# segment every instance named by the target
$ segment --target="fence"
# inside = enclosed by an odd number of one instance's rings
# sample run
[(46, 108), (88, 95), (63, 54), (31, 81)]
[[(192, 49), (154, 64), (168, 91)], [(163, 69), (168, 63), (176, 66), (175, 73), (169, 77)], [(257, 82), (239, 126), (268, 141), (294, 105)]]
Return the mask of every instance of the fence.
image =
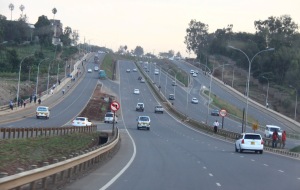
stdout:
[(43, 128), (0, 128), (0, 138), (5, 139), (9, 139), (14, 138), (12, 139), (19, 138), (30, 138), (40, 136), (46, 136), (65, 135), (75, 133), (83, 133), (83, 132), (87, 133), (95, 132), (97, 129), (97, 125), (91, 125), (93, 126), (79, 127), (63, 127)]

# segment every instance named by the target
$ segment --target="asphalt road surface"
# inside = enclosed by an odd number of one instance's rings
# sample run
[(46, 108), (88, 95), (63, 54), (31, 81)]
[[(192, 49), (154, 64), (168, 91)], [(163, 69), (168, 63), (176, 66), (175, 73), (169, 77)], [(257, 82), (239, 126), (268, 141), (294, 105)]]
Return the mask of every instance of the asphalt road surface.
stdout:
[[(209, 190), (222, 189), (226, 190), (243, 189), (247, 190), (260, 189), (283, 189), (298, 190), (300, 186), (300, 161), (276, 155), (266, 152), (262, 155), (251, 152), (246, 152), (242, 154), (234, 152), (234, 144), (217, 139), (213, 136), (209, 136), (188, 127), (178, 121), (172, 117), (166, 112), (163, 114), (154, 114), (154, 106), (158, 103), (149, 90), (146, 83), (140, 83), (137, 79), (140, 74), (137, 72), (126, 73), (126, 69), (135, 67), (133, 63), (128, 61), (119, 61), (119, 65), (118, 70), (120, 75), (119, 92), (119, 99), (121, 106), (119, 122), (117, 125), (120, 129), (122, 138), (120, 150), (114, 158), (104, 165), (85, 177), (65, 187), (65, 189), (84, 189), (88, 190), (105, 189), (111, 189), (115, 190), (122, 189), (134, 190), (147, 189), (204, 189)], [(140, 115), (147, 115), (151, 117), (151, 130), (136, 130), (136, 118)], [(135, 106), (137, 102), (143, 102), (145, 105), (145, 112), (135, 112)], [(138, 96), (132, 93), (134, 88), (139, 88), (141, 92)], [(106, 124), (99, 127), (109, 129), (111, 125)]]

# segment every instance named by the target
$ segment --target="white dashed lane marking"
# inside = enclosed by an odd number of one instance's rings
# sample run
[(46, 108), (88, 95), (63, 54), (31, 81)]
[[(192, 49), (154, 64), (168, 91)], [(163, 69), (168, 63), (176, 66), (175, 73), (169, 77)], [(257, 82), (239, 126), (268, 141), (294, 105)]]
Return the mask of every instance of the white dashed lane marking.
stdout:
[(284, 171), (280, 170), (278, 170), (279, 172), (284, 173)]
[(204, 165), (203, 169), (207, 169)]
[(266, 164), (264, 164), (264, 166), (269, 166)]
[(252, 159), (250, 160), (253, 162), (256, 160)]
[(220, 183), (216, 183), (216, 185), (220, 187), (222, 185)]
[(212, 176), (214, 175), (210, 173), (209, 172), (209, 176), (213, 177)]

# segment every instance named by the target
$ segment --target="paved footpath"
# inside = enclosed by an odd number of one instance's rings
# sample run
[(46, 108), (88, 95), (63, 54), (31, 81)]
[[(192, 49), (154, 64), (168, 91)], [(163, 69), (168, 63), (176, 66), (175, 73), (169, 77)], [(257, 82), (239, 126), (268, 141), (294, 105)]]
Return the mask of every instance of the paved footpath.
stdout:
[[(85, 75), (85, 67), (80, 64), (83, 60), (85, 60), (88, 55), (85, 55), (81, 60), (77, 61), (77, 62), (74, 67), (79, 69), (83, 72), (77, 76), (79, 77), (75, 77), (75, 81), (71, 81), (71, 78), (64, 78), (61, 82), (61, 84), (56, 86), (53, 92), (53, 94), (49, 94), (45, 93), (46, 94), (41, 97), (41, 104), (35, 103), (32, 101), (31, 103), (27, 103), (25, 109), (23, 105), (23, 107), (14, 107), (14, 109), (13, 110), (9, 109), (0, 111), (0, 123), (7, 123), (13, 121), (19, 120), (34, 115), (36, 110), (36, 107), (40, 105), (43, 106), (47, 106), (51, 108), (61, 101), (64, 97), (68, 96), (76, 86), (77, 85), (79, 80)], [(65, 92), (63, 96), (62, 89), (65, 89)], [(72, 71), (76, 73), (76, 70)], [(75, 76), (75, 73), (72, 75)]]

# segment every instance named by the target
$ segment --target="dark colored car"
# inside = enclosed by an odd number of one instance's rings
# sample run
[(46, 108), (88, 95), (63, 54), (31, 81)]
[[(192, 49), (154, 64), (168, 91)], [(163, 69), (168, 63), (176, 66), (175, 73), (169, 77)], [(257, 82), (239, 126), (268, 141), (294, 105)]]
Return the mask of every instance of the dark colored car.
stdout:
[(219, 116), (219, 110), (212, 110), (211, 113), (212, 116)]

